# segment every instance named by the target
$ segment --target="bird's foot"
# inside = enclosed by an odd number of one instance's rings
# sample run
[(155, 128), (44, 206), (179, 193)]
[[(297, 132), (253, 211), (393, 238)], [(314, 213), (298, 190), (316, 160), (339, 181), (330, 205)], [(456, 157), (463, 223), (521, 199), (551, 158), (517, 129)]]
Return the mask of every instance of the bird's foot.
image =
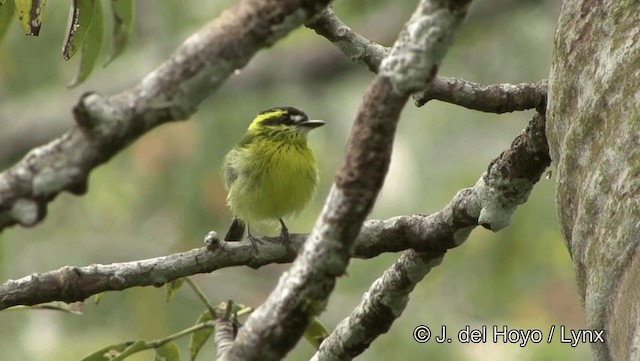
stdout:
[(280, 237), (282, 241), (282, 243), (288, 252), (292, 252), (296, 253), (292, 246), (292, 241), (291, 243), (290, 235), (288, 229), (282, 219), (279, 219), (282, 229), (281, 227), (281, 232)]
[(258, 244), (263, 244), (264, 242), (260, 239), (256, 237), (255, 237), (249, 233), (247, 237), (247, 238), (251, 243), (251, 247), (252, 247), (254, 251), (258, 252)]

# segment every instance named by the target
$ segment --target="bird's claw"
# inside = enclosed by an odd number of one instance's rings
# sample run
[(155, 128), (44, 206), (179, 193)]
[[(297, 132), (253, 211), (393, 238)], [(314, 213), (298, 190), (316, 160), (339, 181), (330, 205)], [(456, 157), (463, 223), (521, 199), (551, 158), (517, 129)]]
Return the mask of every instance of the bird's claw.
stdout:
[(251, 246), (257, 253), (258, 251), (258, 244), (264, 244), (264, 242), (260, 239), (255, 237), (250, 234), (247, 237), (247, 239), (251, 242)]
[(292, 246), (292, 242), (287, 228), (283, 227), (281, 232), (280, 237), (285, 248), (287, 252), (295, 252), (295, 251)]

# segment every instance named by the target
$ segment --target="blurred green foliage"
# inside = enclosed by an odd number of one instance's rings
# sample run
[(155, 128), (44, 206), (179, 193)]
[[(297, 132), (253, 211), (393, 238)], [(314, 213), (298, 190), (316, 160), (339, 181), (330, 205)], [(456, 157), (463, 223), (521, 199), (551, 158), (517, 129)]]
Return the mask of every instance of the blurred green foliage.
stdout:
[[(51, 203), (46, 221), (32, 229), (14, 228), (0, 233), (0, 281), (65, 266), (120, 262), (158, 256), (199, 247), (208, 230), (225, 231), (230, 219), (220, 172), (222, 157), (243, 133), (255, 113), (276, 105), (294, 105), (329, 124), (309, 137), (321, 167), (321, 185), (312, 207), (290, 225), (292, 232), (308, 232), (320, 210), (342, 156), (343, 147), (363, 93), (373, 75), (357, 65), (347, 64), (334, 46), (303, 27), (273, 47), (262, 52), (209, 99), (189, 121), (165, 125), (147, 135), (91, 174), (88, 194), (78, 198), (65, 193)], [(412, 359), (471, 360), (583, 360), (589, 358), (588, 344), (574, 348), (558, 342), (530, 345), (504, 344), (416, 343), (412, 338), (413, 329), (422, 323), (437, 331), (445, 324), (451, 334), (467, 325), (542, 330), (545, 336), (552, 325), (580, 328), (585, 325), (574, 282), (573, 269), (560, 234), (554, 208), (554, 179), (540, 181), (527, 203), (517, 210), (511, 226), (496, 234), (477, 228), (464, 245), (447, 253), (443, 262), (417, 287), (403, 316), (359, 358), (366, 360)], [(192, 0), (180, 2), (136, 2), (136, 25), (127, 50), (108, 67), (95, 71), (86, 83), (70, 91), (64, 87), (77, 69), (77, 63), (62, 61), (61, 50), (68, 3), (50, 2), (40, 38), (24, 37), (19, 26), (11, 26), (0, 49), (0, 127), (35, 116), (72, 126), (70, 110), (81, 93), (90, 90), (111, 94), (133, 85), (165, 59), (181, 41), (220, 13), (232, 1), (214, 2)], [(408, 104), (402, 115), (391, 169), (371, 218), (385, 218), (401, 214), (434, 212), (444, 206), (459, 189), (472, 186), (493, 158), (506, 148), (532, 116), (531, 112), (496, 115), (476, 112), (433, 101), (421, 109)], [(136, 339), (158, 339), (192, 325), (205, 308), (187, 286), (179, 289), (168, 304), (163, 290), (149, 287), (105, 294), (97, 306), (87, 299), (82, 316), (52, 311), (0, 312), (0, 360), (76, 360), (109, 344)], [(439, 73), (484, 83), (531, 82), (547, 77), (558, 6), (555, 1), (477, 1)], [(236, 267), (194, 277), (214, 302), (230, 299), (251, 306), (259, 306), (287, 266), (273, 265), (256, 270)], [(336, 2), (336, 13), (355, 30), (373, 40), (390, 45), (416, 2)], [(331, 329), (358, 303), (370, 284), (399, 256), (386, 254), (371, 260), (353, 260), (345, 277), (341, 278), (321, 321)], [(307, 360), (314, 352), (304, 341), (288, 357), (292, 360)], [(44, 104), (54, 105), (32, 111), (1, 112), (15, 104)], [(212, 358), (212, 347), (204, 347), (199, 358)], [(177, 342), (182, 354), (187, 355), (188, 339)], [(153, 353), (141, 353), (131, 360), (150, 360)], [(327, 53), (333, 61), (317, 64)], [(0, 139), (0, 157), (5, 150)]]

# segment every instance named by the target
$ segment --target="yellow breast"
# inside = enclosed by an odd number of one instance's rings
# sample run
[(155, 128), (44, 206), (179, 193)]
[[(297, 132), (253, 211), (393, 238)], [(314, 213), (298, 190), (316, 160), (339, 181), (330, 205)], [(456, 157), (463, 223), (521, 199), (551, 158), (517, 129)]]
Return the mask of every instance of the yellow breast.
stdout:
[(228, 203), (234, 214), (248, 223), (260, 222), (270, 220), (274, 220), (299, 213), (307, 204), (314, 194), (318, 180), (318, 173), (315, 158), (311, 150), (307, 146), (305, 137), (301, 135), (300, 139), (284, 142), (280, 140), (263, 139), (233, 150), (236, 154), (227, 157), (226, 167), (232, 167), (235, 177), (229, 185)]

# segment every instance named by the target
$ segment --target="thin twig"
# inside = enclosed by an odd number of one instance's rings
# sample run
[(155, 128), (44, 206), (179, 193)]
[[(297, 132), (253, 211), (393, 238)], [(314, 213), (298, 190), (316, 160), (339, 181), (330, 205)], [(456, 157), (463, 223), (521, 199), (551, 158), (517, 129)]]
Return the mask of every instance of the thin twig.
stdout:
[(203, 329), (208, 328), (215, 327), (215, 323), (212, 321), (208, 321), (201, 323), (197, 324), (160, 339), (149, 341), (147, 343), (148, 349), (152, 348), (156, 348), (161, 346), (167, 343), (175, 340)]
[(192, 289), (196, 294), (200, 300), (204, 303), (210, 314), (213, 319), (216, 319), (218, 316), (215, 308), (199, 286), (192, 280), (188, 277), (185, 277), (185, 281)]

